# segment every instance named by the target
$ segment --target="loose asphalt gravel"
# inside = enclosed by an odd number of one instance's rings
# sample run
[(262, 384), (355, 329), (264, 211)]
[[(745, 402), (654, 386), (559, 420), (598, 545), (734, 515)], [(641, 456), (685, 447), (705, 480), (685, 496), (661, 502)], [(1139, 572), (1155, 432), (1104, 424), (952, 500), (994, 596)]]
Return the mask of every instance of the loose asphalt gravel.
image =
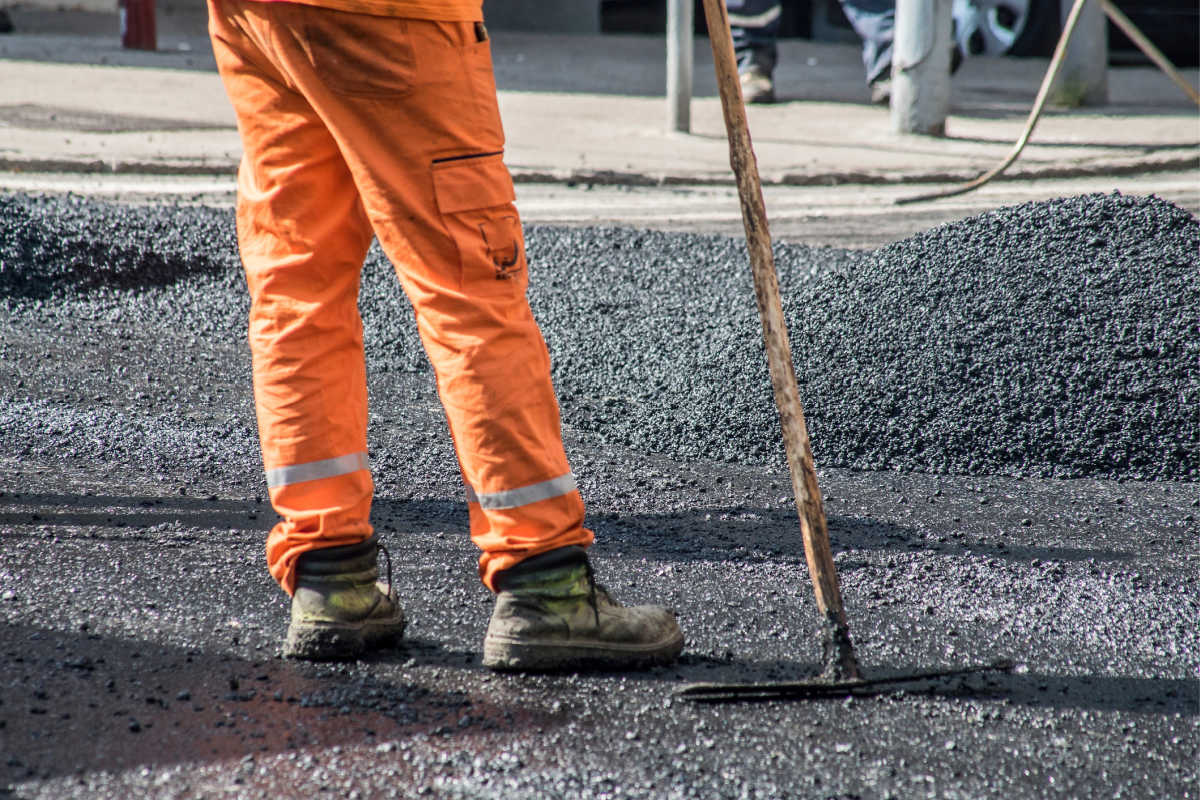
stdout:
[(244, 335), (247, 306), (229, 210), (0, 196), (0, 620), (0, 797), (234, 796), (663, 797), (1196, 797), (1200, 702), (1197, 570), (1200, 502), (1200, 223), (1157, 198), (1095, 195), (1008, 208), (950, 224), (868, 254), (782, 245), (775, 252), (850, 622), (861, 659), (874, 674), (1011, 657), (1017, 671), (883, 698), (711, 707), (672, 698), (686, 681), (788, 679), (810, 674), (819, 659), (819, 629), (784, 469), (742, 242), (734, 239), (613, 229), (530, 228), (531, 302), (551, 346), (569, 450), (597, 532), (596, 569), (618, 597), (675, 606), (689, 642), (679, 665), (636, 675), (492, 676), (478, 662), (491, 599), (475, 578), (458, 473), (411, 313), (379, 252), (368, 257), (361, 294), (372, 399), (371, 456), (379, 491), (373, 518), (395, 559), (396, 584), (413, 620), (405, 647), (348, 665), (299, 665), (277, 658), (287, 605), (262, 568), (262, 541), (275, 516), (264, 500)]

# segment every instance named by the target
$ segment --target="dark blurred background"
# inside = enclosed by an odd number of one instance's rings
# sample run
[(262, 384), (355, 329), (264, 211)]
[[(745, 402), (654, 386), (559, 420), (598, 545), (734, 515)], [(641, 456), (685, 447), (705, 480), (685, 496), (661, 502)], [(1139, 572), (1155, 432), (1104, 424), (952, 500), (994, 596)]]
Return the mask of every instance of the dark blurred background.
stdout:
[[(663, 34), (666, 28), (667, 0), (484, 0), (489, 27), (499, 30), (539, 31), (565, 33), (616, 33)], [(1070, 0), (953, 0), (956, 38), (964, 55), (1050, 56), (1061, 29), (1061, 18)], [(0, 0), (0, 32), (82, 34), (115, 27), (116, 0)], [(1115, 0), (1116, 5), (1179, 67), (1200, 65), (1200, 0)], [(858, 42), (836, 0), (782, 0), (782, 36), (828, 42)], [(205, 4), (200, 0), (157, 0), (157, 15), (160, 34), (203, 36)], [(1126, 36), (1109, 24), (1110, 63), (1116, 65), (1149, 63)], [(695, 0), (696, 33), (706, 32), (700, 0)]]
[[(965, 55), (1050, 56), (1061, 30), (1061, 19), (1068, 7), (1060, 9), (1059, 0), (954, 0), (956, 36)], [(1200, 3), (1195, 0), (1116, 0), (1115, 4), (1178, 66), (1194, 66), (1200, 63)], [(782, 34), (786, 37), (808, 38), (823, 41), (858, 41), (836, 0), (783, 0)], [(601, 0), (600, 21), (603, 32), (661, 33), (666, 29), (666, 0)], [(1109, 47), (1113, 64), (1147, 62), (1126, 36), (1109, 24)], [(697, 32), (705, 31), (701, 3), (696, 1)], [(491, 8), (505, 5), (504, 0), (488, 0), (489, 15), (495, 14)]]

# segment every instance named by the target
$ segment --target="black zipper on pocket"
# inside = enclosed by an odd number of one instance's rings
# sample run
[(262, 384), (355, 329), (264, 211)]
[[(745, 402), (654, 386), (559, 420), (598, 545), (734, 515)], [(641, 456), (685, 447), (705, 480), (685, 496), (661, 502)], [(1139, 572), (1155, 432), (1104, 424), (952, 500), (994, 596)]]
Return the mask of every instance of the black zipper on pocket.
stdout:
[(462, 155), (438, 158), (433, 159), (432, 163), (436, 164), (471, 159), (484, 158), (493, 156), (502, 155), (504, 151), (495, 151), (486, 153)]

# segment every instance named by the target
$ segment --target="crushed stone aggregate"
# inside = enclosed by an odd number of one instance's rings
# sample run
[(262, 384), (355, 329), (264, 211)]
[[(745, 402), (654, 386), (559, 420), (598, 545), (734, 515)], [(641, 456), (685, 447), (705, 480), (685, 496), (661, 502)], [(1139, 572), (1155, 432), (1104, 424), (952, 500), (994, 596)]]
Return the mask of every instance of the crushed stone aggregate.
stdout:
[[(1005, 208), (936, 228), (868, 254), (779, 245), (776, 254), (799, 383), (817, 459), (827, 466), (951, 473), (1195, 480), (1200, 477), (1200, 285), (1200, 221), (1157, 197), (1083, 196)], [(784, 464), (744, 251), (737, 239), (602, 228), (531, 228), (527, 243), (533, 279), (531, 303), (548, 339), (565, 423), (615, 445), (643, 448), (677, 458)], [(97, 319), (127, 325), (149, 319), (201, 337), (240, 335), (246, 320), (230, 213), (199, 208), (131, 207), (85, 199), (0, 197), (0, 291), (11, 306), (26, 308), (61, 297)], [(410, 309), (377, 248), (365, 269), (362, 300), (370, 369), (382, 372), (428, 371)]]

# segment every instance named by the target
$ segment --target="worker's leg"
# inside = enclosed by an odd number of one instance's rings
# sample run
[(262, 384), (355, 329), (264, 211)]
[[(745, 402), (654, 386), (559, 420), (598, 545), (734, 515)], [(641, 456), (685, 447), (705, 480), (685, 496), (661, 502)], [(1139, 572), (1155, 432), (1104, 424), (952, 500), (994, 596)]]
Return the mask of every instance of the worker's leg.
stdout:
[(526, 301), (527, 270), (520, 222), (515, 209), (512, 182), (502, 160), (503, 141), (491, 68), (490, 49), (482, 25), (370, 17), (287, 3), (243, 3), (271, 16), (274, 51), (292, 82), (332, 132), (352, 172), (371, 223), (414, 306), (419, 332), (432, 362), (466, 485), (473, 539), (482, 550), (481, 576), (492, 587), (494, 575), (527, 557), (565, 546), (590, 544), (593, 535), (583, 527), (584, 508), (564, 453), (547, 349)]
[(895, 0), (839, 0), (843, 11), (851, 25), (862, 41), (862, 56), (868, 85), (890, 77), (895, 9)]
[[(513, 184), (501, 157), (504, 143), (492, 73), (490, 47), (481, 24), (408, 22), (403, 40), (412, 48), (416, 70), (401, 118), (347, 115), (343, 136), (356, 154), (354, 167), (372, 223), (415, 308), (418, 329), (434, 370), (464, 479), (473, 540), (481, 550), (480, 573), (485, 584), (495, 589), (494, 575), (528, 557), (570, 545), (591, 545), (592, 533), (583, 527), (584, 507), (563, 449), (558, 405), (551, 382), (549, 354), (526, 298), (528, 275), (522, 228), (514, 202)], [(390, 121), (404, 143), (402, 157), (395, 156), (393, 142), (373, 132)]]
[(349, 170), (318, 115), (271, 62), (269, 40), (252, 17), (229, 15), (224, 1), (211, 15), (211, 29), (217, 63), (238, 117), (245, 152), (240, 169), (237, 216), (239, 243), (251, 298), (249, 331), (259, 432), (271, 501), (283, 519), (269, 534), (267, 549), (269, 570), (289, 594), (294, 591), (296, 560), (308, 550), (358, 544), (372, 536), (368, 519), (373, 486), (366, 462), (366, 390), (361, 328), (357, 307), (360, 269), (372, 235)]
[(245, 152), (239, 172), (238, 237), (251, 298), (249, 333), (261, 445), (272, 504), (284, 519), (268, 535), (267, 553), (270, 572), (293, 598), (284, 654), (290, 657), (320, 659), (353, 657), (368, 647), (389, 643), (402, 635), (406, 620), (389, 587), (378, 583), (377, 548), (368, 519), (373, 485), (366, 465), (366, 391), (361, 326), (357, 311), (358, 280), (371, 232), (347, 166), (320, 119), (274, 63), (271, 32), (258, 12), (262, 4), (232, 14), (225, 0), (210, 4), (210, 31), (219, 68), (238, 117)]
[(270, 18), (271, 50), (287, 77), (332, 132), (356, 182), (373, 226), (415, 307), (419, 331), (434, 367), (467, 488), (472, 537), (482, 550), (480, 576), (499, 594), (485, 641), (485, 663), (497, 669), (556, 668), (592, 663), (615, 667), (668, 662), (678, 655), (684, 640), (672, 612), (653, 606), (625, 608), (596, 586), (585, 550), (593, 535), (583, 527), (583, 506), (563, 451), (547, 350), (525, 298), (527, 267), (512, 183), (501, 157), (503, 142), (488, 44), (482, 24), (428, 22), (347, 14), (297, 4), (220, 1)]

